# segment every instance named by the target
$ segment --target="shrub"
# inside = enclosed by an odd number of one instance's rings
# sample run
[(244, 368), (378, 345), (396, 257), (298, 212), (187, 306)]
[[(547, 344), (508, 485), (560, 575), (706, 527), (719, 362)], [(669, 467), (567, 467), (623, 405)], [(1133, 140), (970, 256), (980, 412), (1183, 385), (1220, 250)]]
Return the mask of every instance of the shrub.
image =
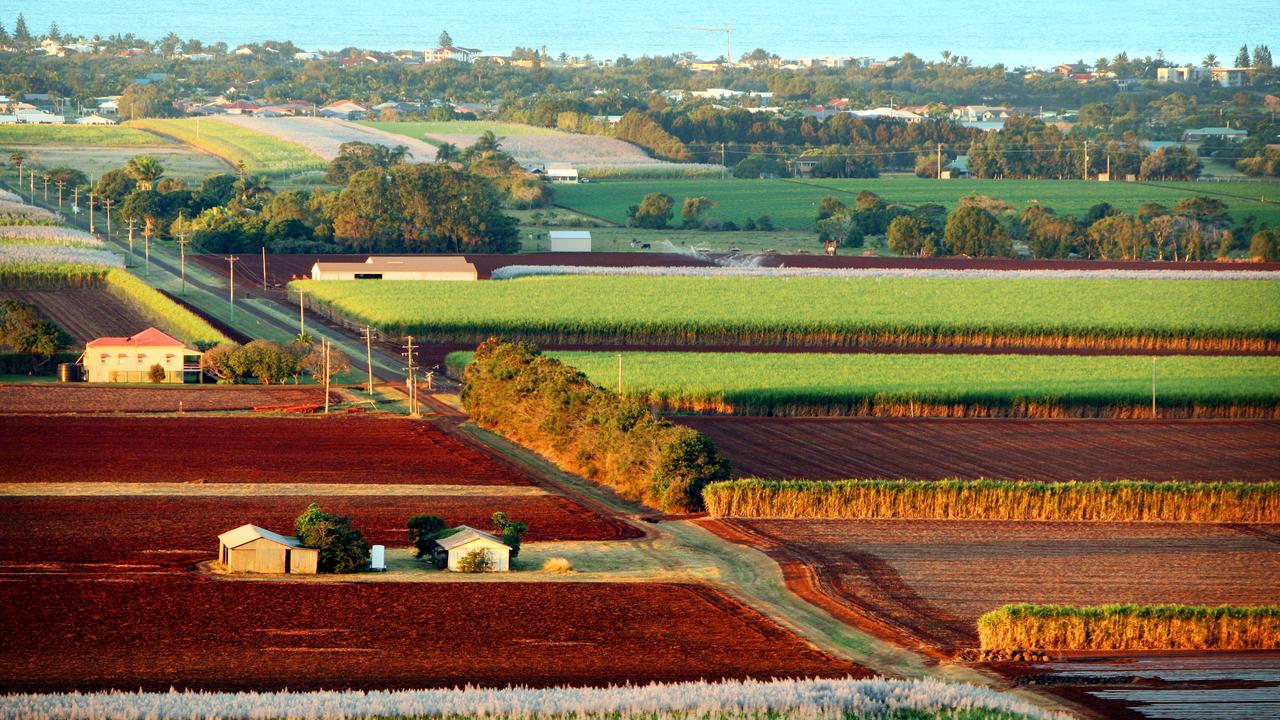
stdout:
[(495, 532), (505, 544), (511, 548), (510, 556), (513, 560), (519, 553), (523, 534), (528, 530), (525, 523), (511, 521), (505, 512), (496, 512), (491, 516)]
[(463, 405), (477, 425), (497, 431), (545, 455), (566, 468), (607, 484), (624, 496), (672, 512), (696, 511), (701, 505), (700, 491), (705, 482), (728, 477), (728, 462), (717, 454), (712, 442), (691, 429), (676, 426), (653, 415), (638, 398), (622, 398), (591, 383), (583, 374), (553, 358), (546, 357), (531, 344), (502, 342), (491, 338), (479, 346), (464, 372)]
[(158, 363), (155, 363), (149, 368), (148, 377), (151, 383), (163, 383), (167, 378), (167, 373), (162, 365)]
[(370, 546), (361, 533), (350, 525), (350, 517), (333, 515), (325, 512), (313, 502), (295, 521), (295, 530), (303, 546), (319, 549), (318, 568), (319, 572), (338, 573), (353, 572), (364, 568), (370, 561)]
[(553, 557), (546, 560), (542, 567), (542, 571), (547, 573), (564, 574), (569, 574), (574, 572), (571, 562), (567, 558), (561, 557)]
[(465, 573), (483, 573), (492, 571), (494, 567), (493, 563), (487, 551), (483, 549), (477, 548), (466, 553), (457, 561), (457, 571)]

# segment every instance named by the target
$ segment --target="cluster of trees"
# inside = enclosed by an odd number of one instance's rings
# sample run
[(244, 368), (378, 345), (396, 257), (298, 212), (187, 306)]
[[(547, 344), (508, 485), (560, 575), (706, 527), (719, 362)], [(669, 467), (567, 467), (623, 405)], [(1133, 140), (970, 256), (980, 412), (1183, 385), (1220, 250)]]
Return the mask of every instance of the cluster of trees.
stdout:
[(221, 382), (234, 383), (247, 378), (256, 378), (261, 384), (278, 384), (290, 379), (296, 384), (304, 373), (321, 383), (351, 371), (350, 363), (341, 351), (330, 347), (327, 355), (320, 344), (312, 343), (309, 337), (304, 336), (284, 345), (267, 340), (255, 340), (243, 346), (233, 343), (220, 343), (204, 354), (204, 368)]
[[(1081, 218), (1058, 214), (1051, 208), (1034, 204), (1016, 214), (1008, 203), (983, 196), (967, 196), (950, 216), (939, 206), (890, 206), (886, 212), (892, 217), (885, 232), (889, 248), (899, 254), (911, 256), (963, 255), (968, 256), (1013, 256), (1016, 242), (1035, 258), (1079, 258), (1127, 260), (1203, 261), (1226, 256), (1231, 251), (1245, 248), (1236, 241), (1224, 203), (1205, 196), (1187, 198), (1168, 208), (1157, 203), (1144, 203), (1135, 214), (1124, 213), (1104, 202), (1094, 206)], [(1249, 255), (1257, 260), (1274, 260), (1277, 231), (1244, 223), (1240, 235), (1250, 237)]]
[(539, 352), (534, 345), (489, 339), (479, 346), (464, 373), (463, 403), (470, 417), (480, 426), (496, 430), (588, 478), (608, 484), (624, 496), (670, 512), (689, 512), (701, 507), (701, 489), (706, 483), (729, 478), (729, 465), (706, 436), (657, 417), (638, 399), (626, 398), (592, 384), (581, 372)]
[(337, 516), (322, 510), (319, 505), (312, 502), (304, 512), (295, 519), (295, 532), (302, 546), (319, 550), (317, 570), (322, 573), (349, 573), (364, 569), (370, 561), (370, 545), (359, 530), (352, 527), (349, 516)]
[[(709, 231), (725, 231), (750, 230), (771, 231), (776, 228), (770, 215), (762, 215), (757, 218), (748, 217), (740, 228), (735, 222), (707, 216), (709, 212), (715, 208), (716, 204), (704, 196), (684, 197), (680, 212), (682, 229), (697, 229)], [(664, 229), (669, 227), (674, 215), (675, 202), (671, 195), (660, 192), (645, 194), (640, 204), (630, 206), (627, 211), (628, 226), (649, 229)]]
[(69, 347), (74, 340), (61, 327), (49, 320), (42, 318), (34, 305), (18, 300), (0, 300), (0, 346), (7, 346), (14, 352), (31, 356), (32, 371), (38, 371), (59, 352)]

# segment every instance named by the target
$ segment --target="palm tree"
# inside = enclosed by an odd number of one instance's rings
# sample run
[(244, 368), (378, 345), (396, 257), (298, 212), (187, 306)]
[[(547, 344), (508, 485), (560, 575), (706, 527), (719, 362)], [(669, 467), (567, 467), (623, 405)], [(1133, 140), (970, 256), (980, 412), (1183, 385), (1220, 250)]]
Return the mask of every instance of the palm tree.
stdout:
[(474, 149), (479, 152), (496, 151), (501, 147), (499, 139), (492, 130), (485, 130), (473, 145)]
[(261, 208), (274, 193), (265, 177), (261, 176), (246, 176), (237, 181), (234, 189), (236, 206), (241, 209)]
[(154, 156), (136, 156), (128, 161), (124, 169), (127, 175), (136, 181), (139, 188), (145, 190), (151, 190), (156, 182), (163, 176), (164, 170), (163, 166)]
[(449, 163), (458, 159), (459, 155), (459, 150), (457, 146), (448, 142), (440, 144), (436, 149), (436, 160), (440, 163)]
[(407, 146), (403, 145), (398, 145), (387, 150), (387, 158), (389, 165), (396, 165), (401, 164), (412, 158), (412, 154)]
[(1206, 56), (1202, 62), (1203, 67), (1208, 68), (1218, 67), (1220, 63), (1217, 58), (1216, 54), (1211, 53)]
[(19, 169), (19, 182), (21, 182), (21, 169), (25, 161), (25, 153), (18, 151), (14, 151), (9, 157), (10, 162)]

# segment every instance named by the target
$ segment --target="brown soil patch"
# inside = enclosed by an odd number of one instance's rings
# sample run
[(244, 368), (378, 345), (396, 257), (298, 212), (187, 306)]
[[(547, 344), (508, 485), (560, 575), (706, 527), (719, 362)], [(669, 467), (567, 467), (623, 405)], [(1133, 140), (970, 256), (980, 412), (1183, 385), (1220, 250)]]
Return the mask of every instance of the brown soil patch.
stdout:
[(0, 299), (15, 299), (35, 305), (44, 316), (68, 332), (75, 339), (75, 347), (82, 348), (88, 341), (105, 336), (131, 336), (154, 324), (118, 297), (103, 289), (81, 288), (65, 288), (53, 290), (23, 289), (0, 289)]
[[(156, 412), (173, 413), (180, 409), (192, 412), (242, 410), (275, 405), (307, 405), (324, 404), (323, 389), (315, 386), (197, 385), (161, 385), (150, 387), (49, 383), (45, 384), (0, 384), (0, 414), (75, 413), (79, 414)], [(331, 402), (342, 400), (337, 393), (331, 393)]]

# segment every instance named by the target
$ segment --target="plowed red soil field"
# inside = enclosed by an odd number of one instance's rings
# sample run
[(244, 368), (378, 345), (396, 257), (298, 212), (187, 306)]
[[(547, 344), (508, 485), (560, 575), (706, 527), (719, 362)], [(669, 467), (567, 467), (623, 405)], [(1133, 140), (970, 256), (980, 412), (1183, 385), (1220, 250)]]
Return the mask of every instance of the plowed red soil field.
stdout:
[(158, 417), (52, 416), (0, 416), (0, 482), (192, 482), (387, 483), (487, 485), (528, 485), (533, 483), (426, 423), (407, 419), (365, 416), (295, 417), (264, 416), (244, 417), (173, 416)]
[(662, 584), (398, 583), (283, 583), (153, 575), (41, 576), (0, 583), (0, 691), (57, 691), (117, 688), (162, 691), (172, 687), (216, 690), (452, 687), (470, 683), (482, 686), (633, 683), (727, 678), (867, 675), (863, 669), (815, 651), (759, 614), (706, 587)]
[(855, 478), (987, 478), (1053, 481), (1108, 479), (1215, 481), (1219, 480), (1272, 481), (1280, 479), (1280, 422), (1247, 420), (1197, 421), (970, 419), (774, 418), (681, 417), (677, 420), (710, 436), (739, 476), (825, 480)]
[(44, 316), (67, 331), (75, 340), (75, 348), (82, 348), (87, 341), (104, 336), (129, 336), (147, 328), (151, 323), (132, 307), (106, 290), (87, 288), (66, 288), (55, 290), (14, 289), (0, 290), (0, 299), (14, 299), (34, 304)]
[(782, 565), (789, 588), (866, 629), (944, 657), (977, 644), (976, 621), (983, 613), (1010, 603), (1094, 605), (1119, 602), (1253, 605), (1275, 603), (1280, 567), (1280, 530), (1266, 526), (1226, 526), (1197, 524), (948, 521), (703, 521), (725, 537), (760, 548)]
[[(181, 409), (187, 411), (208, 411), (241, 410), (270, 405), (324, 404), (323, 389), (314, 386), (196, 385), (161, 385), (153, 387), (123, 387), (81, 384), (50, 384), (0, 384), (0, 413), (60, 413), (175, 412)], [(339, 397), (335, 392), (330, 399), (337, 401)]]
[(250, 522), (284, 534), (293, 534), (293, 521), (313, 499), (330, 512), (348, 516), (371, 544), (407, 547), (405, 520), (417, 513), (441, 515), (450, 525), (465, 524), (486, 530), (494, 512), (503, 511), (530, 526), (525, 540), (608, 540), (639, 537), (642, 533), (624, 522), (594, 514), (569, 499), (549, 495), (517, 497), (483, 496), (440, 496), (212, 497), (0, 497), (0, 569), (32, 565), (56, 565), (59, 570), (103, 572), (123, 568), (131, 570), (177, 568), (216, 558), (217, 534)]

